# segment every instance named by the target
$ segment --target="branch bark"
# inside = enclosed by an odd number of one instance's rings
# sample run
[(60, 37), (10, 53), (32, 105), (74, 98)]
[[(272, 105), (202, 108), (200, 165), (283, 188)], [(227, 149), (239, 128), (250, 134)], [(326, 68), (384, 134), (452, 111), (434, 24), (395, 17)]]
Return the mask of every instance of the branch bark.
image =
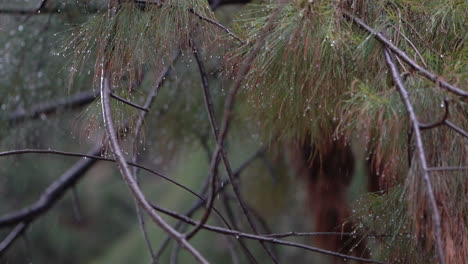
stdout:
[[(352, 256), (318, 248), (298, 243), (281, 240), (274, 237), (271, 237), (253, 234), (245, 233), (239, 231), (226, 229), (224, 228), (207, 225), (205, 224), (203, 228), (210, 231), (222, 234), (227, 235), (233, 236), (237, 238), (243, 238), (276, 244), (299, 248), (314, 252), (350, 260), (354, 260), (366, 263), (374, 263), (385, 264), (385, 262), (369, 259), (357, 257)], [(160, 212), (170, 216), (184, 222), (194, 226), (198, 225), (200, 223), (190, 218), (184, 216), (172, 211), (153, 205), (154, 208)]]
[(422, 140), (420, 124), (417, 117), (411, 102), (407, 91), (400, 76), (400, 73), (393, 59), (390, 49), (384, 49), (386, 61), (391, 73), (394, 83), (400, 94), (408, 113), (411, 124), (413, 128), (418, 156), (422, 170), (422, 176), (426, 186), (427, 194), (432, 213), (432, 217), (434, 233), (434, 238), (436, 245), (436, 250), (439, 263), (445, 263), (444, 250), (442, 239), (441, 222), (440, 213), (437, 204), (430, 177), (426, 159), (425, 152)]
[(367, 31), (383, 44), (385, 45), (386, 49), (390, 50), (414, 69), (419, 72), (425, 77), (433, 82), (442, 88), (459, 96), (468, 97), (468, 92), (463, 90), (462, 89), (451, 84), (446, 81), (440, 76), (431, 72), (425, 68), (421, 66), (415, 61), (408, 56), (405, 52), (400, 49), (388, 39), (380, 32), (377, 31), (368, 25), (361, 19), (357, 17), (345, 10), (340, 10), (344, 15), (359, 26)]
[(44, 103), (38, 104), (33, 106), (28, 110), (19, 109), (10, 114), (6, 118), (7, 122), (11, 125), (17, 125), (29, 120), (40, 118), (42, 115), (46, 115), (58, 112), (59, 110), (66, 109), (78, 109), (94, 101), (98, 96), (100, 92), (82, 92), (66, 98), (62, 98), (55, 101)]
[(119, 169), (132, 194), (145, 211), (149, 214), (150, 218), (160, 227), (174, 239), (184, 248), (188, 250), (195, 258), (200, 263), (209, 263), (192, 245), (188, 243), (184, 236), (167, 223), (151, 206), (139, 187), (137, 182), (133, 175), (123, 154), (119, 144), (113, 122), (110, 105), (110, 91), (108, 75), (103, 67), (101, 74), (101, 93), (102, 113), (106, 132), (109, 138), (110, 144), (113, 152), (119, 165)]

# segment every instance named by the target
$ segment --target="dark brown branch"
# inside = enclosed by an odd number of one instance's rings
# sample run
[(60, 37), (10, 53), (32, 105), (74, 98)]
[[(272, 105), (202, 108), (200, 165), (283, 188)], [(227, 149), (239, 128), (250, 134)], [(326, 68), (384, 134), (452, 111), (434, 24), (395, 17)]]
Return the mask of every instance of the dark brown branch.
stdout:
[(192, 9), (189, 9), (189, 12), (193, 14), (202, 20), (214, 25), (224, 31), (229, 35), (244, 45), (245, 41), (240, 38), (236, 35), (229, 29), (225, 26), (220, 23), (209, 18), (205, 17), (200, 14), (199, 14)]
[[(234, 176), (236, 179), (240, 176), (241, 172), (247, 168), (253, 161), (263, 154), (264, 150), (265, 149), (261, 149), (256, 152), (250, 157), (241, 164), (234, 172)], [(187, 217), (190, 217), (206, 203), (206, 200), (202, 199), (199, 200), (188, 210), (183, 214)], [(162, 242), (160, 247), (157, 253), (157, 259), (161, 256), (165, 249), (168, 245), (171, 238), (167, 236), (163, 242)], [(229, 187), (230, 181), (228, 180), (224, 180), (217, 189), (216, 194), (223, 192), (228, 185)], [(246, 247), (241, 242), (241, 245), (246, 252), (250, 259), (255, 259)], [(174, 228), (179, 229), (183, 222), (179, 221)], [(200, 192), (204, 194), (204, 191)], [(229, 225), (226, 226), (230, 228)]]
[[(51, 154), (55, 155), (86, 158), (83, 161), (98, 161), (96, 160), (111, 162), (116, 162), (116, 159), (107, 158), (100, 156), (101, 148), (93, 154), (87, 154), (54, 150), (32, 149), (26, 149), (0, 152), (0, 157), (7, 156), (27, 154)], [(0, 227), (8, 226), (37, 217), (37, 210), (35, 204), (33, 205), (10, 214), (0, 217)], [(202, 200), (205, 201), (203, 198), (189, 188), (151, 169), (132, 162), (128, 162), (129, 165), (146, 171), (176, 185)], [(62, 180), (63, 176), (57, 181), (50, 185), (49, 190), (54, 186), (59, 187), (60, 184), (67, 184), (61, 187), (63, 189), (71, 188), (78, 181), (74, 179), (73, 184), (70, 184), (71, 180), (66, 181)], [(50, 196), (46, 190), (38, 202), (45, 199), (45, 196)], [(57, 197), (58, 200), (61, 197)], [(46, 199), (48, 201), (51, 199)], [(43, 209), (48, 209), (49, 207)]]
[[(218, 141), (218, 135), (219, 133), (215, 118), (214, 108), (209, 89), (209, 83), (206, 71), (203, 62), (199, 56), (199, 52), (194, 42), (191, 40), (192, 51), (197, 63), (202, 81), (202, 85), (203, 89), (205, 106), (207, 111), (210, 124), (212, 131), (216, 141)], [(190, 239), (201, 229), (202, 225), (206, 223), (209, 218), (214, 203), (218, 169), (219, 160), (215, 162), (211, 162), (210, 166), (209, 175), (211, 179), (210, 190), (210, 195), (208, 201), (207, 208), (200, 221), (200, 224), (187, 234), (187, 239)], [(219, 159), (218, 155), (216, 158)]]
[(445, 125), (456, 131), (458, 133), (466, 138), (468, 138), (468, 133), (448, 120), (449, 114), (449, 103), (448, 99), (444, 99), (444, 101), (445, 111), (443, 116), (440, 120), (435, 122), (431, 124), (424, 124), (420, 123), (419, 127), (422, 129), (429, 129), (444, 125)]
[[(219, 227), (207, 225), (206, 224), (202, 227), (206, 230), (226, 235), (233, 236), (237, 238), (243, 238), (276, 244), (305, 249), (305, 250), (341, 258), (350, 260), (354, 260), (366, 263), (375, 263), (384, 264), (385, 262), (357, 257), (314, 247), (294, 242), (285, 241), (272, 237), (268, 237), (260, 235), (245, 233), (235, 230), (231, 230)], [(153, 208), (160, 212), (170, 216), (186, 223), (194, 226), (198, 225), (198, 222), (192, 219), (169, 210), (153, 205)]]
[(436, 245), (436, 250), (439, 263), (445, 263), (444, 248), (442, 240), (441, 221), (439, 211), (433, 190), (432, 185), (428, 171), (428, 168), (420, 128), (420, 124), (418, 120), (406, 89), (401, 78), (400, 73), (394, 61), (389, 49), (384, 50), (386, 61), (391, 73), (394, 83), (400, 94), (407, 110), (414, 133), (418, 155), (423, 174), (422, 176), (426, 186), (427, 194), (432, 213), (432, 219), (434, 226), (434, 238)]
[(138, 105), (127, 100), (113, 93), (111, 93), (111, 97), (121, 102), (137, 109), (141, 110), (145, 112), (149, 112), (149, 109)]
[(420, 123), (419, 125), (420, 129), (430, 129), (434, 128), (438, 126), (444, 125), (448, 118), (449, 114), (449, 102), (447, 98), (445, 100), (444, 98), (444, 103), (445, 111), (443, 116), (440, 120), (435, 122), (431, 124), (424, 124)]
[[(17, 224), (20, 222), (30, 222), (50, 209), (66, 192), (70, 188), (76, 184), (76, 183), (97, 160), (98, 159), (84, 159), (77, 162), (58, 179), (54, 182), (43, 192), (38, 200), (29, 206), (6, 215), (0, 217), (0, 228)], [(23, 150), (19, 151), (1, 152), (0, 156), (13, 155), (27, 153), (32, 153), (27, 150)], [(101, 152), (101, 147), (96, 147), (90, 152), (90, 156), (99, 156)]]
[[(221, 130), (219, 131), (216, 123), (214, 109), (209, 88), (209, 83), (203, 62), (198, 54), (199, 52), (194, 42), (192, 45), (193, 53), (198, 65), (201, 77), (204, 94), (204, 99), (213, 135), (217, 143), (216, 149), (212, 156), (210, 167), (211, 183), (211, 196), (205, 212), (199, 225), (191, 232), (186, 236), (189, 238), (193, 237), (208, 219), (215, 199), (216, 178), (219, 162), (219, 158), (221, 157), (226, 171), (233, 187), (237, 199), (241, 207), (243, 213), (247, 218), (249, 225), (256, 234), (259, 234), (254, 224), (244, 203), (241, 198), (240, 193), (236, 185), (232, 180), (233, 176), (232, 168), (226, 153), (223, 147), (227, 133), (233, 108), (234, 99), (236, 95), (237, 91), (240, 86), (240, 79), (235, 87), (234, 85), (235, 91), (233, 94), (234, 88), (231, 92), (225, 104), (226, 109), (222, 125), (221, 126)], [(275, 263), (279, 263), (276, 258), (268, 248), (260, 241), (262, 247)], [(238, 85), (239, 87), (235, 88)]]
[(437, 75), (433, 73), (421, 66), (407, 55), (405, 52), (400, 49), (383, 35), (382, 33), (377, 31), (365, 23), (362, 19), (358, 18), (352, 14), (345, 10), (340, 10), (344, 15), (362, 28), (367, 31), (383, 44), (396, 55), (417, 71), (419, 71), (422, 75), (436, 84), (441, 87), (459, 96), (468, 97), (468, 92), (445, 81), (442, 77)]
[(51, 114), (56, 112), (59, 110), (67, 108), (70, 109), (77, 109), (89, 104), (95, 100), (98, 96), (99, 92), (83, 92), (66, 98), (62, 98), (52, 102), (44, 103), (32, 106), (30, 110), (26, 110), (20, 109), (8, 115), (6, 119), (10, 125), (17, 125), (23, 122), (28, 120), (40, 118), (41, 116)]
[[(264, 33), (270, 30), (272, 23), (278, 14), (280, 9), (278, 9), (272, 14), (265, 27), (259, 40), (255, 45), (253, 50), (247, 60), (242, 64), (238, 73), (238, 77), (229, 92), (225, 102), (225, 107), (218, 137), (217, 137), (217, 146), (215, 152), (212, 157), (211, 164), (212, 162), (212, 167), (218, 163), (220, 154), (224, 163), (227, 174), (238, 202), (241, 208), (242, 213), (246, 218), (249, 225), (255, 234), (259, 234), (256, 228), (241, 196), (239, 188), (235, 180), (229, 163), (223, 150), (223, 146), (230, 124), (236, 96), (241, 86), (243, 78), (249, 71), (252, 63), (259, 51), (263, 46), (265, 39)], [(279, 263), (271, 253), (269, 249), (261, 242), (262, 246), (275, 263)]]

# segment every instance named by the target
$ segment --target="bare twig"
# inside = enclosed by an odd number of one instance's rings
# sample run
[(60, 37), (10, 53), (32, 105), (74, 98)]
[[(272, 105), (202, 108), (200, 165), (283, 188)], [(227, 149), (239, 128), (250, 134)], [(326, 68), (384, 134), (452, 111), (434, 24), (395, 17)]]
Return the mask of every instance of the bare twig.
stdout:
[[(148, 96), (144, 105), (144, 109), (149, 109), (153, 103), (155, 99), (159, 93), (159, 91), (170, 72), (170, 68), (169, 63), (158, 75), (156, 83), (151, 90)], [(145, 226), (145, 222), (142, 213), (142, 209), (138, 203), (136, 203), (137, 216), (141, 230), (143, 234), (144, 239), (147, 245), (153, 264), (158, 263), (158, 261), (153, 249)], [(134, 145), (137, 146), (140, 139), (140, 134), (144, 120), (148, 112), (145, 111), (140, 113), (136, 122), (135, 129)], [(133, 163), (138, 163), (140, 156), (138, 153), (138, 147), (136, 147), (135, 152), (132, 159)], [(139, 171), (137, 167), (133, 167), (133, 173), (138, 183), (138, 175)], [(176, 55), (172, 60), (172, 62), (177, 59), (178, 55)]]
[(440, 120), (435, 122), (431, 124), (424, 124), (420, 123), (419, 125), (420, 129), (430, 129), (434, 128), (438, 126), (444, 125), (449, 115), (449, 102), (447, 98), (445, 99), (444, 100), (444, 104), (445, 110), (444, 114)]
[(444, 123), (451, 128), (461, 135), (466, 138), (468, 138), (468, 132), (467, 132), (453, 123), (448, 120), (447, 121), (446, 119)]
[(140, 110), (145, 111), (143, 112), (148, 112), (149, 110), (149, 109), (138, 105), (127, 100), (113, 93), (111, 93), (111, 97), (123, 103)]
[(401, 35), (408, 43), (413, 49), (420, 59), (423, 64), (424, 67), (427, 68), (429, 68), (428, 67), (423, 57), (417, 48), (412, 41), (408, 38), (400, 31), (398, 31), (399, 35)]
[[(299, 248), (305, 249), (305, 250), (319, 253), (336, 257), (368, 263), (377, 263), (384, 264), (385, 262), (369, 259), (352, 256), (310, 246), (298, 243), (281, 240), (273, 237), (268, 237), (260, 235), (245, 233), (239, 231), (226, 229), (224, 228), (207, 225), (205, 224), (203, 228), (210, 231), (222, 234), (227, 235), (233, 236), (237, 238), (243, 238), (266, 242), (276, 244)], [(192, 219), (169, 210), (153, 205), (156, 210), (184, 222), (194, 226), (198, 225), (198, 222)]]
[(83, 217), (81, 213), (81, 206), (77, 190), (76, 191), (76, 186), (73, 186), (71, 189), (72, 200), (73, 204), (73, 212), (75, 217), (75, 221), (78, 223), (80, 223), (82, 221)]
[[(243, 170), (244, 170), (256, 159), (264, 152), (264, 149), (260, 149), (242, 163), (234, 172), (233, 178), (238, 178)], [(200, 199), (188, 210), (184, 214), (184, 216), (189, 217), (202, 207), (206, 202), (204, 199)], [(169, 244), (170, 238), (168, 235), (163, 241), (157, 253), (157, 258), (159, 258), (162, 254)], [(255, 258), (240, 239), (239, 242), (249, 258), (253, 263), (257, 263)], [(229, 186), (230, 182), (229, 180), (224, 180), (217, 189), (216, 194), (223, 192), (226, 187)], [(183, 221), (179, 221), (174, 228), (179, 229), (182, 225)], [(226, 225), (231, 229), (229, 225), (224, 221)], [(204, 193), (205, 186), (201, 193)], [(215, 212), (216, 212), (216, 208), (213, 208)]]
[[(43, 192), (38, 200), (29, 206), (6, 215), (0, 217), (0, 228), (17, 224), (20, 222), (30, 222), (44, 213), (54, 205), (64, 195), (67, 190), (76, 184), (76, 183), (97, 160), (98, 159), (83, 159), (77, 162), (60, 177), (55, 181)], [(0, 156), (15, 155), (25, 153), (31, 153), (27, 150), (23, 150), (19, 151), (0, 152)], [(91, 156), (98, 156), (101, 152), (101, 146), (94, 148), (91, 152)]]
[(24, 233), (27, 228), (29, 224), (29, 222), (22, 222), (18, 224), (15, 227), (0, 244), (0, 258), (8, 248), (12, 245), (15, 240)]
[(468, 167), (451, 166), (449, 167), (429, 167), (428, 170), (429, 172), (446, 171), (461, 171), (468, 170)]
[(434, 233), (434, 237), (436, 245), (436, 250), (439, 263), (445, 263), (444, 252), (444, 248), (442, 240), (442, 236), (440, 215), (439, 211), (433, 190), (432, 185), (428, 171), (428, 168), (421, 134), (420, 125), (411, 102), (407, 91), (400, 76), (399, 70), (395, 64), (389, 49), (386, 48), (384, 51), (387, 64), (391, 72), (394, 83), (400, 94), (404, 103), (410, 119), (411, 124), (413, 128), (418, 156), (422, 170), (423, 178), (426, 186), (427, 194), (432, 213), (432, 217)]
[(408, 56), (405, 52), (400, 49), (382, 34), (365, 23), (362, 19), (358, 18), (352, 14), (345, 10), (340, 10), (344, 15), (365, 30), (374, 35), (374, 37), (378, 40), (383, 44), (396, 55), (408, 64), (414, 69), (418, 71), (425, 77), (435, 83), (439, 86), (459, 96), (468, 97), (468, 92), (445, 81), (442, 77), (435, 74), (429, 71), (420, 65)]
[[(200, 58), (198, 54), (199, 52), (194, 42), (192, 40), (191, 44), (193, 53), (198, 65), (199, 70), (202, 81), (202, 85), (204, 94), (205, 107), (206, 107), (212, 131), (216, 141), (218, 141), (218, 128), (216, 123), (213, 104), (210, 93), (209, 88), (209, 84), (207, 76), (204, 65)], [(210, 190), (211, 190), (206, 210), (200, 221), (200, 225), (196, 226), (191, 232), (187, 234), (187, 239), (190, 239), (201, 229), (202, 225), (206, 223), (210, 215), (214, 203), (217, 178), (218, 167), (219, 161), (218, 162), (219, 157), (217, 155), (215, 162), (211, 161), (209, 173), (209, 177), (211, 178)]]
[[(233, 175), (230, 163), (226, 153), (223, 147), (227, 133), (233, 108), (234, 99), (241, 83), (239, 79), (231, 91), (226, 101), (224, 118), (221, 126), (221, 130), (219, 131), (216, 123), (214, 109), (209, 88), (209, 84), (203, 62), (198, 55), (199, 51), (193, 42), (192, 44), (193, 53), (197, 62), (202, 80), (202, 84), (204, 93), (204, 99), (213, 135), (217, 143), (216, 149), (212, 156), (210, 167), (211, 183), (211, 194), (207, 208), (199, 225), (186, 236), (189, 238), (193, 237), (208, 219), (215, 199), (216, 179), (220, 155), (225, 168), (234, 190), (237, 199), (248, 222), (254, 233), (259, 234), (240, 195), (237, 185), (233, 182)], [(260, 241), (260, 244), (275, 263), (279, 263), (276, 258), (268, 248)], [(247, 72), (250, 65), (244, 69)]]
[(6, 119), (10, 125), (17, 125), (25, 121), (38, 118), (44, 115), (54, 113), (61, 109), (67, 108), (72, 109), (76, 109), (87, 105), (95, 100), (98, 96), (99, 92), (84, 92), (65, 98), (59, 99), (55, 101), (36, 105), (32, 106), (30, 110), (26, 110), (20, 109), (8, 115)]
[(203, 16), (192, 9), (189, 9), (189, 12), (193, 14), (202, 20), (214, 25), (218, 27), (224, 31), (229, 35), (238, 41), (243, 44), (246, 42), (240, 38), (236, 35), (228, 28), (220, 23), (204, 16)]

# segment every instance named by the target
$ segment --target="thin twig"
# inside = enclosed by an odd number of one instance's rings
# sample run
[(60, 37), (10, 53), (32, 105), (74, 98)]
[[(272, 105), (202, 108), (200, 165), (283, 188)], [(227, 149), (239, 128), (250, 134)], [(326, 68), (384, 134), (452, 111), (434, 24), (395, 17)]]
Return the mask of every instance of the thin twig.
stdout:
[[(93, 160), (98, 161), (96, 160), (111, 162), (116, 162), (115, 159), (108, 158), (92, 154), (88, 154), (73, 152), (59, 151), (55, 150), (35, 149), (23, 149), (19, 150), (15, 150), (0, 152), (0, 157), (5, 156), (19, 155), (26, 154), (50, 154), (64, 156), (77, 157), (81, 157), (86, 159), (83, 160)], [(127, 162), (129, 165), (146, 171), (164, 179), (164, 180), (168, 181), (185, 190), (203, 200), (203, 198), (193, 191), (185, 186), (166, 176), (151, 169), (135, 163), (128, 161)], [(2, 218), (0, 218), (0, 228), (2, 225)], [(98, 155), (101, 151), (99, 147)]]
[(411, 125), (412, 125), (416, 142), (416, 147), (418, 151), (418, 156), (422, 170), (422, 176), (425, 183), (430, 206), (431, 208), (435, 242), (436, 242), (436, 250), (439, 263), (445, 263), (444, 248), (442, 240), (442, 236), (440, 215), (429, 174), (428, 172), (428, 168), (421, 134), (420, 125), (411, 102), (407, 91), (400, 76), (399, 70), (395, 64), (389, 49), (386, 48), (384, 51), (387, 64), (391, 72), (394, 84), (398, 89), (404, 103), (410, 119)]
[(136, 108), (145, 112), (149, 112), (149, 109), (138, 105), (127, 100), (113, 93), (111, 93), (111, 97), (118, 100), (119, 101), (132, 107)]
[[(468, 167), (450, 166), (446, 166), (448, 167), (429, 167), (428, 170), (430, 172), (447, 171), (461, 171), (468, 170)], [(467, 176), (466, 174), (465, 176)]]
[[(293, 237), (312, 236), (356, 236), (356, 233), (336, 232), (296, 232), (292, 231), (290, 232), (271, 234), (263, 234), (262, 236), (267, 237), (282, 238), (289, 237)], [(371, 235), (370, 235), (368, 236), (373, 236)]]
[[(198, 54), (199, 52), (195, 44), (192, 40), (191, 43), (193, 54), (197, 62), (200, 74), (202, 80), (202, 84), (204, 95), (205, 107), (206, 107), (212, 132), (216, 141), (218, 141), (218, 135), (219, 133), (215, 118), (213, 103), (211, 97), (209, 89), (209, 84), (207, 76), (204, 65), (200, 58)], [(215, 162), (211, 161), (209, 173), (209, 176), (211, 180), (210, 189), (210, 194), (206, 208), (205, 212), (200, 221), (200, 225), (196, 226), (192, 231), (187, 234), (187, 239), (190, 239), (201, 229), (202, 225), (206, 223), (209, 218), (214, 203), (217, 178), (218, 167), (219, 161), (217, 160)], [(216, 159), (220, 159), (217, 155)]]
[(214, 25), (218, 27), (224, 31), (229, 35), (241, 43), (241, 44), (245, 44), (245, 41), (240, 38), (236, 35), (228, 28), (220, 23), (204, 16), (203, 16), (192, 9), (189, 9), (189, 12), (193, 14), (202, 20)]
[[(153, 103), (159, 93), (159, 91), (170, 72), (171, 67), (169, 63), (158, 75), (157, 80), (155, 84), (151, 90), (148, 96), (144, 105), (144, 109), (149, 109)], [(154, 264), (158, 263), (158, 260), (156, 256), (150, 241), (149, 236), (147, 232), (141, 206), (136, 202), (136, 208), (138, 220), (144, 239), (149, 251), (152, 262)], [(138, 163), (140, 159), (139, 151), (137, 146), (140, 139), (140, 134), (143, 124), (145, 118), (148, 112), (141, 112), (136, 121), (135, 130), (135, 134), (133, 142), (135, 149), (132, 160), (133, 163)], [(133, 167), (133, 174), (135, 177), (138, 184), (138, 174), (139, 172), (138, 167)], [(177, 59), (178, 55), (176, 55), (172, 60), (172, 62)]]
[(83, 217), (81, 213), (81, 207), (79, 198), (78, 193), (76, 189), (76, 186), (73, 186), (71, 189), (72, 200), (73, 204), (73, 210), (76, 222), (79, 223), (82, 221)]
[(420, 123), (419, 125), (420, 129), (424, 130), (425, 129), (430, 129), (434, 128), (438, 126), (444, 125), (446, 120), (448, 119), (449, 113), (449, 102), (447, 98), (445, 98), (444, 101), (444, 105), (445, 109), (444, 114), (440, 120), (435, 122), (431, 124), (424, 124)]
[(428, 67), (423, 57), (417, 48), (412, 41), (408, 38), (400, 31), (398, 33), (404, 38), (413, 49), (420, 59), (423, 64), (424, 67), (427, 68), (429, 68)]
[[(240, 175), (242, 171), (246, 169), (249, 165), (261, 155), (264, 153), (265, 149), (260, 149), (242, 163), (234, 172), (233, 177), (237, 179)], [(184, 216), (190, 217), (205, 204), (206, 204), (206, 200), (202, 198), (196, 202), (193, 206), (184, 213)], [(168, 235), (163, 241), (156, 255), (158, 259), (163, 253), (165, 249), (169, 245), (170, 239)], [(257, 263), (257, 262), (252, 254), (243, 242), (240, 240), (239, 242), (242, 248), (246, 253), (249, 258), (253, 263)], [(230, 183), (229, 179), (224, 181), (223, 181), (217, 189), (216, 194), (223, 192)], [(183, 222), (179, 221), (175, 226), (176, 230), (180, 228)], [(205, 184), (201, 193), (205, 192), (208, 185)], [(226, 225), (230, 229), (232, 228), (224, 221)], [(214, 208), (216, 213), (216, 208)], [(220, 218), (222, 216), (219, 214)]]
[(11, 246), (16, 239), (24, 233), (29, 224), (29, 222), (22, 222), (18, 224), (15, 227), (0, 244), (0, 257), (5, 253), (7, 249)]
[(76, 109), (87, 105), (95, 100), (98, 96), (99, 92), (84, 92), (65, 98), (59, 99), (53, 102), (43, 103), (33, 106), (28, 110), (19, 109), (8, 115), (6, 119), (10, 125), (17, 125), (25, 121), (42, 117), (42, 116), (57, 112), (59, 110), (67, 108)]
[[(254, 233), (259, 234), (252, 220), (241, 196), (239, 188), (235, 180), (229, 163), (223, 150), (223, 146), (230, 123), (234, 106), (234, 103), (237, 93), (241, 86), (243, 78), (249, 71), (252, 63), (263, 46), (265, 40), (265, 36), (261, 36), (259, 40), (255, 45), (247, 60), (242, 64), (238, 73), (238, 77), (229, 92), (225, 102), (225, 107), (218, 137), (217, 138), (217, 146), (215, 152), (212, 157), (212, 164), (217, 163), (220, 154), (225, 166), (229, 180), (233, 188), (236, 198), (239, 203), (242, 212)], [(277, 9), (270, 18), (264, 29), (264, 33), (269, 31), (273, 22), (278, 14), (280, 9)], [(261, 245), (273, 261), (274, 263), (279, 263), (262, 241), (260, 241)]]
[[(268, 237), (260, 235), (245, 233), (235, 230), (231, 230), (219, 227), (204, 224), (203, 228), (210, 231), (226, 235), (234, 236), (236, 238), (243, 238), (266, 242), (276, 244), (299, 248), (314, 252), (350, 260), (354, 260), (363, 262), (368, 263), (375, 263), (384, 264), (385, 262), (369, 259), (357, 257), (323, 249), (310, 246), (294, 242), (287, 241), (278, 239), (273, 237)], [(199, 224), (198, 222), (190, 218), (184, 216), (172, 211), (159, 207), (155, 205), (152, 205), (156, 210), (167, 215), (189, 224), (195, 226)]]
[(439, 86), (459, 96), (468, 97), (468, 92), (463, 90), (462, 89), (451, 84), (446, 81), (440, 76), (431, 72), (420, 65), (408, 56), (405, 52), (400, 49), (382, 34), (365, 23), (362, 19), (358, 18), (352, 14), (345, 10), (340, 11), (348, 18), (373, 35), (378, 40), (383, 44), (395, 54), (408, 64), (414, 69), (418, 71), (425, 77), (435, 83)]
[(446, 119), (444, 123), (451, 128), (461, 135), (466, 138), (468, 138), (468, 132), (467, 132), (453, 123), (448, 120), (447, 121)]
[[(97, 160), (98, 159), (83, 159), (77, 162), (60, 177), (55, 181), (43, 192), (38, 200), (31, 205), (24, 208), (0, 217), (0, 228), (17, 224), (20, 222), (30, 222), (44, 213), (54, 205), (66, 192), (70, 188), (75, 185), (78, 180), (86, 173)], [(0, 152), (0, 156), (15, 155), (29, 153), (34, 153), (29, 150), (21, 150), (19, 151), (14, 151)], [(101, 154), (101, 147), (100, 146), (91, 151), (91, 156), (96, 156)], [(80, 156), (88, 156), (86, 153)], [(41, 151), (36, 153), (46, 153)]]
[[(209, 84), (203, 62), (202, 61), (198, 54), (199, 52), (193, 41), (192, 44), (193, 53), (198, 65), (200, 74), (202, 79), (202, 83), (204, 94), (204, 100), (213, 134), (217, 144), (215, 152), (213, 153), (210, 165), (211, 185), (211, 195), (205, 212), (199, 225), (191, 232), (186, 236), (189, 238), (196, 234), (201, 227), (208, 219), (216, 196), (215, 192), (216, 186), (216, 179), (219, 162), (219, 158), (221, 157), (226, 171), (233, 187), (237, 199), (241, 207), (243, 213), (247, 218), (249, 225), (256, 234), (258, 234), (258, 232), (241, 197), (240, 192), (237, 186), (233, 181), (233, 177), (232, 168), (226, 153), (223, 147), (229, 126), (233, 108), (234, 100), (242, 81), (239, 78), (231, 90), (226, 101), (223, 122), (219, 131), (216, 123), (214, 109), (209, 88)], [(260, 242), (262, 247), (275, 263), (279, 263), (275, 256), (272, 253), (262, 242)], [(250, 61), (248, 66), (244, 65), (245, 75), (250, 67)], [(257, 42), (258, 51), (261, 44)], [(256, 52), (251, 55), (254, 57)]]

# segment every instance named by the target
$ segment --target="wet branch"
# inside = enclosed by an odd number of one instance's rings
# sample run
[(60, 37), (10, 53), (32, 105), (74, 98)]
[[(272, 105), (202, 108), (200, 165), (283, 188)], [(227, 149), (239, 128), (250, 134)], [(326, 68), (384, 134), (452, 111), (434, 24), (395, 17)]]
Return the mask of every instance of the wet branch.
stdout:
[(408, 92), (405, 87), (401, 78), (400, 73), (395, 63), (392, 55), (389, 49), (387, 47), (384, 51), (387, 64), (391, 72), (394, 84), (397, 88), (406, 107), (414, 134), (418, 156), (422, 170), (422, 176), (425, 183), (430, 206), (431, 207), (434, 233), (434, 237), (436, 244), (436, 250), (439, 263), (445, 263), (444, 250), (444, 246), (442, 241), (441, 220), (440, 213), (438, 208), (428, 170), (427, 162), (421, 134), (421, 124), (418, 120), (412, 104), (410, 100)]
[[(150, 108), (157, 96), (166, 78), (169, 75), (171, 67), (168, 64), (158, 75), (156, 83), (151, 90), (149, 94), (143, 107), (146, 109)], [(151, 244), (146, 228), (141, 206), (136, 202), (136, 208), (138, 220), (143, 236), (152, 260), (153, 264), (157, 263), (158, 261)], [(133, 143), (135, 147), (135, 151), (132, 158), (132, 163), (137, 163), (140, 159), (139, 151), (137, 146), (140, 139), (140, 134), (145, 118), (149, 111), (141, 112), (136, 121), (135, 128), (135, 134), (134, 138)], [(133, 167), (133, 174), (138, 183), (138, 174), (139, 172), (138, 167)], [(174, 61), (178, 58), (178, 54), (171, 60)]]
[(113, 93), (111, 93), (111, 97), (121, 102), (137, 109), (141, 110), (145, 112), (149, 112), (149, 109), (138, 105), (127, 100)]
[[(235, 97), (242, 81), (238, 79), (236, 83), (231, 90), (226, 100), (224, 117), (219, 131), (216, 123), (214, 109), (211, 96), (209, 90), (209, 84), (206, 72), (202, 61), (198, 54), (199, 52), (193, 41), (192, 44), (193, 53), (198, 65), (204, 93), (204, 99), (213, 135), (217, 144), (216, 149), (212, 156), (210, 164), (211, 186), (211, 196), (204, 215), (202, 216), (201, 224), (188, 234), (188, 238), (189, 238), (196, 234), (203, 224), (208, 220), (215, 198), (216, 178), (220, 157), (223, 162), (225, 169), (233, 187), (237, 199), (241, 207), (243, 213), (246, 217), (250, 226), (254, 233), (259, 234), (252, 219), (241, 196), (237, 185), (234, 181), (234, 179), (231, 165), (223, 146), (224, 144), (231, 119)], [(275, 263), (279, 263), (276, 258), (268, 248), (260, 241), (262, 247)], [(243, 70), (244, 70), (246, 74), (250, 67), (250, 63), (245, 65)], [(245, 76), (243, 74), (239, 76)]]
[(101, 76), (101, 91), (102, 113), (106, 130), (111, 146), (113, 152), (119, 165), (119, 169), (132, 194), (145, 211), (149, 214), (150, 218), (160, 227), (174, 239), (190, 252), (199, 263), (209, 263), (192, 245), (188, 243), (184, 236), (171, 227), (152, 207), (141, 190), (129, 167), (127, 162), (123, 154), (119, 143), (117, 137), (112, 118), (110, 104), (110, 89), (108, 76), (104, 69), (102, 69)]
[(59, 99), (55, 101), (44, 103), (38, 104), (31, 107), (30, 110), (26, 110), (20, 109), (15, 111), (8, 115), (6, 119), (10, 125), (17, 125), (29, 120), (40, 118), (41, 116), (51, 114), (56, 112), (62, 109), (77, 109), (87, 105), (94, 101), (98, 96), (100, 92), (83, 92), (68, 97)]
[[(203, 229), (214, 232), (235, 237), (236, 238), (243, 238), (276, 244), (293, 247), (305, 249), (305, 250), (323, 254), (346, 259), (350, 260), (354, 260), (366, 263), (376, 263), (382, 264), (386, 263), (378, 260), (367, 259), (339, 253), (298, 243), (282, 240), (272, 237), (265, 236), (246, 233), (234, 230), (231, 230), (219, 227), (208, 225), (203, 225)], [(200, 224), (192, 219), (169, 210), (159, 207), (155, 205), (152, 205), (156, 210), (186, 223), (195, 226)]]
[(463, 90), (462, 89), (451, 84), (446, 81), (440, 76), (431, 72), (417, 63), (417, 62), (410, 58), (405, 52), (400, 49), (388, 39), (382, 33), (377, 31), (368, 25), (361, 19), (357, 17), (345, 10), (341, 10), (344, 16), (348, 18), (365, 30), (374, 35), (375, 38), (385, 45), (386, 48), (390, 50), (414, 69), (419, 72), (425, 77), (433, 82), (439, 86), (459, 96), (468, 97), (468, 92)]

